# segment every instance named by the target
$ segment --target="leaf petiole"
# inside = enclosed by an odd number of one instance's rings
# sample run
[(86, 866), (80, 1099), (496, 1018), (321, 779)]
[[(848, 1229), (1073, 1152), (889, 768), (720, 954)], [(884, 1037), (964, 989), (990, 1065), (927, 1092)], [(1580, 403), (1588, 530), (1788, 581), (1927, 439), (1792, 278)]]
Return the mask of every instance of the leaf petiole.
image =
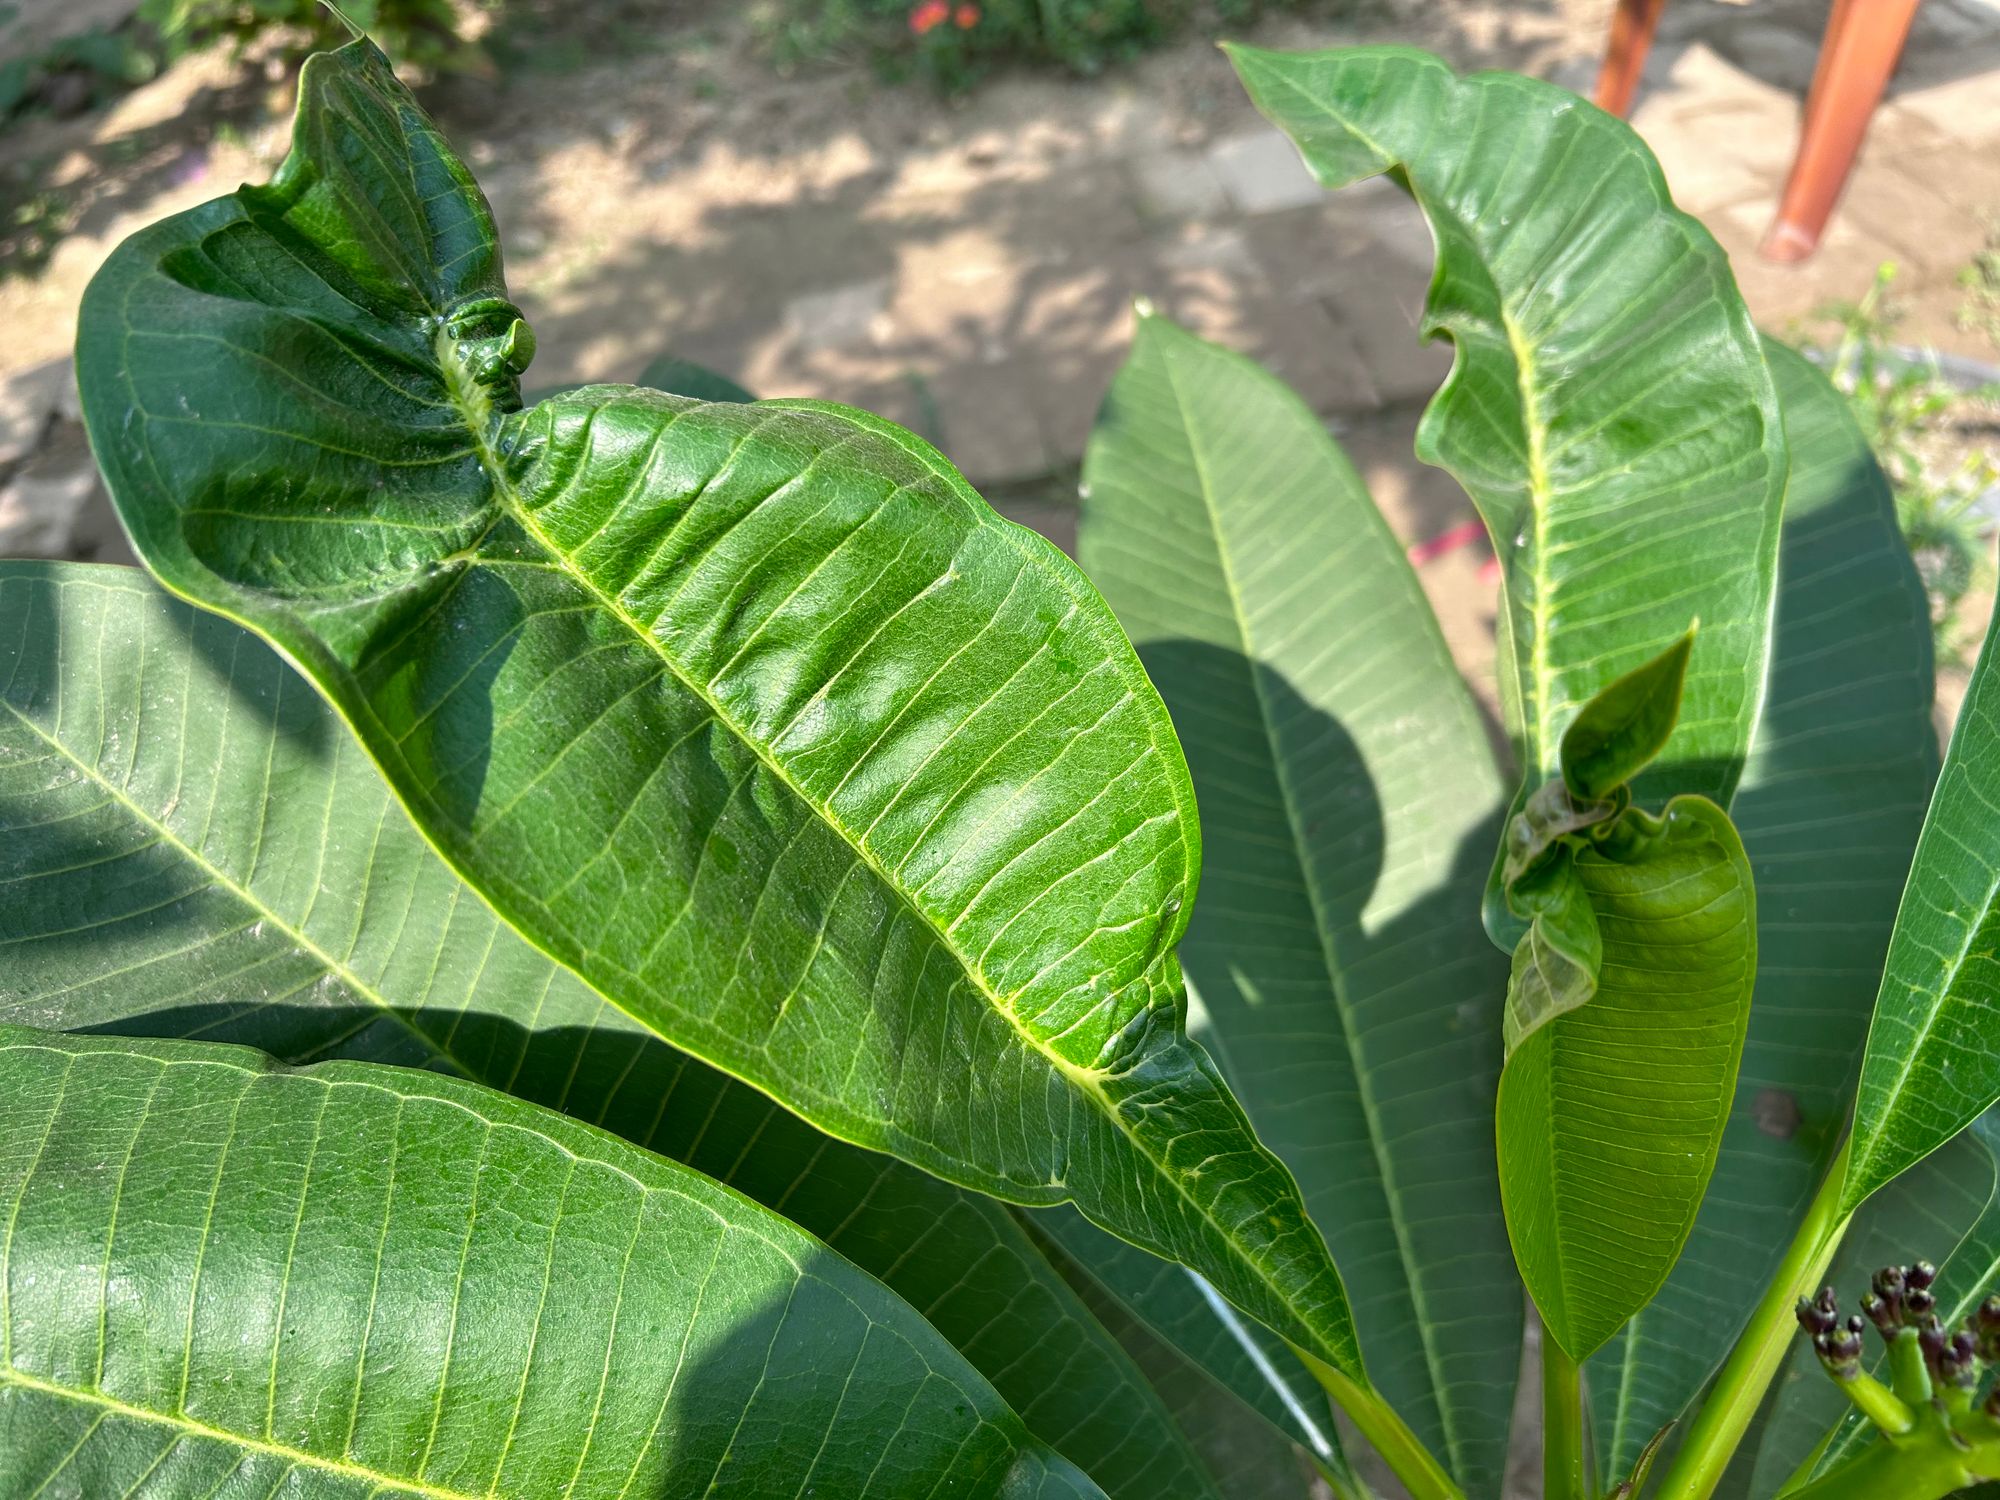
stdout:
[(1295, 1352), (1409, 1492), (1413, 1500), (1466, 1500), (1463, 1491), (1395, 1411), (1373, 1388), (1359, 1383), (1294, 1344)]
[(1764, 1292), (1659, 1485), (1655, 1500), (1708, 1500), (1747, 1429), (1795, 1334), (1795, 1303), (1817, 1288), (1852, 1216), (1840, 1209), (1851, 1143), (1843, 1141), (1778, 1270)]
[(1588, 1472), (1584, 1445), (1580, 1369), (1545, 1327), (1541, 1347), (1544, 1429), (1544, 1500), (1592, 1500), (1596, 1486)]

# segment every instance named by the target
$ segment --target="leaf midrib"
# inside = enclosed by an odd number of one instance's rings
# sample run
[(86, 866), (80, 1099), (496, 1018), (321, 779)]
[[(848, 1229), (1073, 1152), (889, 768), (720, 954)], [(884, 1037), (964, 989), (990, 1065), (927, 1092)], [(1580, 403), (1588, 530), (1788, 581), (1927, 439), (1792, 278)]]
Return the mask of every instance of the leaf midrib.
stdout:
[(421, 1481), (400, 1478), (349, 1460), (332, 1458), (272, 1441), (215, 1427), (185, 1413), (168, 1413), (142, 1407), (98, 1389), (66, 1386), (6, 1365), (0, 1368), (0, 1391), (10, 1387), (100, 1409), (103, 1413), (170, 1428), (182, 1436), (200, 1438), (282, 1460), (296, 1467), (305, 1467), (374, 1486), (375, 1491), (399, 1492), (429, 1500), (493, 1500), (490, 1495), (444, 1488)]
[[(1534, 532), (1535, 592), (1531, 607), (1536, 629), (1530, 652), (1536, 699), (1535, 726), (1541, 737), (1533, 742), (1537, 768), (1541, 768), (1552, 737), (1547, 734), (1548, 700), (1554, 671), (1546, 653), (1548, 610), (1539, 560), (1547, 555), (1547, 503), (1553, 497), (1546, 466), (1545, 435), (1539, 413), (1539, 392), (1533, 348), (1505, 304), (1497, 283), (1493, 283), (1494, 305), (1516, 367), (1516, 381), (1523, 408), (1523, 434), (1528, 446), (1526, 457)], [(1339, 127), (1360, 142), (1382, 162), (1381, 172), (1402, 164), (1405, 153), (1394, 151), (1375, 139), (1355, 121), (1308, 92), (1281, 70), (1265, 70), (1265, 76), (1278, 82), (1309, 107), (1331, 118)], [(1406, 189), (1428, 217), (1437, 217), (1443, 210), (1408, 179)], [(1482, 506), (1480, 515), (1503, 562), (1511, 549), (1500, 546)], [(1447, 80), (1453, 91), (1464, 86), (1465, 81), (1454, 77)], [(1464, 222), (1454, 212), (1449, 217)]]
[[(1271, 708), (1253, 661), (1251, 683), (1279, 787), (1302, 879), (1314, 917), (1315, 934), (1345, 1044), (1355, 1065), (1356, 1091), (1368, 1128), (1370, 1151), (1374, 1158), (1399, 1251), (1433, 1389), (1434, 1403), (1449, 1451), (1456, 1461), (1461, 1444), (1442, 1392), (1447, 1388), (1434, 1340), (1435, 1331), (1416, 1268), (1419, 1264), (1396, 1190), (1396, 1175), (1387, 1154), (1370, 1072), (1362, 1066), (1363, 1050), (1355, 1033), (1338, 965), (1330, 946), (1330, 927), (1320, 889), (1302, 852), (1306, 845), (1295, 793), (1281, 758), (1275, 752), (1276, 738)], [(1252, 647), (1252, 633), (1235, 575), (1207, 464), (1197, 434), (1193, 410), (1176, 375), (1171, 349), (1162, 349), (1162, 364), (1188, 440), (1188, 450), (1215, 542), (1219, 565), (1246, 660)]]
[[(826, 823), (955, 960), (973, 988), (1031, 1050), (1076, 1087), (1149, 1165), (1157, 1177), (1234, 1252), (1234, 1257), (1333, 1355), (1339, 1346), (1296, 1309), (1292, 1297), (1241, 1244), (1234, 1230), (1217, 1219), (1212, 1208), (1191, 1194), (1188, 1183), (1151, 1149), (1144, 1135), (1133, 1130), (1104, 1089), (1103, 1080), (1117, 1076), (1109, 1070), (1073, 1064), (1028, 1031), (978, 970), (832, 811), (807, 794), (764, 744), (745, 730), (704, 685), (696, 683), (649, 629), (577, 566), (574, 559), (556, 545), (523, 500), (492, 440), (497, 418), (480, 421), (478, 408), (461, 401), (461, 388), (468, 378), (448, 348), (440, 348), (447, 386), (474, 441), (476, 452), (501, 510), (516, 522), (560, 571), (602, 607), (666, 667), (669, 674), (699, 701), (786, 789)], [(1065, 1159), (1060, 1178), (1066, 1187), (1071, 1163)]]

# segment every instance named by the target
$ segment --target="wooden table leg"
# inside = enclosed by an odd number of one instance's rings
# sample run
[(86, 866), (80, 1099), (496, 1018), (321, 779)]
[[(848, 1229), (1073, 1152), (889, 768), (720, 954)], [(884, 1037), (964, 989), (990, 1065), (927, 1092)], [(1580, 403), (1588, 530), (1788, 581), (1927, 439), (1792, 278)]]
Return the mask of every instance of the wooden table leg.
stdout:
[(1622, 118), (1628, 113), (1639, 84), (1647, 58), (1666, 0), (1619, 0), (1612, 22), (1606, 54), (1595, 86), (1594, 101), (1599, 108)]
[(1801, 138), (1776, 219), (1760, 247), (1765, 258), (1783, 262), (1798, 261), (1813, 253), (1850, 173), (1871, 118), (1894, 72), (1920, 0), (1834, 0), (1804, 115)]

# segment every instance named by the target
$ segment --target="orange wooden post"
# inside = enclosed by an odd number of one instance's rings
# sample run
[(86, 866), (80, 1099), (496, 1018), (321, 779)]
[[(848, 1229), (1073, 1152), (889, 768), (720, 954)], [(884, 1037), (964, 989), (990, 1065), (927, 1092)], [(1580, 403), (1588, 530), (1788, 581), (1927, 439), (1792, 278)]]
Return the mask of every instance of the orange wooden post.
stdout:
[(1599, 108), (1622, 118), (1630, 110), (1666, 0), (1618, 0), (1606, 53), (1595, 87), (1594, 102)]
[(1871, 118), (1894, 71), (1914, 19), (1919, 0), (1834, 0), (1805, 112), (1800, 143), (1775, 220), (1760, 248), (1766, 259), (1785, 262), (1801, 260), (1813, 252), (1850, 173)]

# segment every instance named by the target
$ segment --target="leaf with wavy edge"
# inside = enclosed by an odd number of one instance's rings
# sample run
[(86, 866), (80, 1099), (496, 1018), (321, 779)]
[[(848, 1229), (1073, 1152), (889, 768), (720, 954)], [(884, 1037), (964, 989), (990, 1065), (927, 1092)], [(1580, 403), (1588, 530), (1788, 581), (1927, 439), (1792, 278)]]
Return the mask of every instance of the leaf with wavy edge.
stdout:
[(1190, 1026), (1216, 1056), (1266, 1142), (1292, 1167), (1347, 1276), (1370, 1370), (1379, 1389), (1475, 1495), (1500, 1487), (1523, 1318), (1493, 1180), (1492, 1107), (1502, 961), (1478, 927), (1478, 885), (1504, 793), (1474, 703), (1452, 663), (1411, 567), (1351, 466), (1299, 398), (1265, 370), (1156, 316), (1144, 316), (1095, 428), (1085, 462), (1079, 557), (1130, 633), (1174, 717), (1207, 822), (1204, 891), (1180, 954), (1199, 1002)]
[(292, 153), (275, 178), (143, 230), (115, 250), (85, 295), (77, 361), (91, 439), (139, 553), (172, 588), (255, 627), (297, 660), (360, 736), (429, 840), (519, 930), (652, 1030), (765, 1089), (827, 1131), (1016, 1202), (1073, 1202), (1111, 1230), (1202, 1269), (1227, 1296), (1357, 1381), (1363, 1379), (1340, 1279), (1290, 1180), (1181, 1026), (1182, 989), (1173, 956), (1199, 867), (1191, 793), (1169, 721), (1108, 610), (1055, 548), (995, 516), (931, 447), (876, 417), (812, 402), (708, 405), (627, 388), (587, 387), (516, 412), (515, 377), (532, 342), (505, 296), (489, 214), (466, 172), (369, 44), (357, 43), (307, 63)]
[(436, 1074), (339, 1061), (293, 1071), (243, 1047), (0, 1030), (0, 1467), (22, 1493), (466, 1497), (609, 1497), (636, 1494), (1100, 1495), (1078, 1471), (1032, 1439), (981, 1378), (908, 1307), (788, 1222), (692, 1172), (548, 1110)]
[(500, 923), (425, 845), (335, 714), (253, 634), (169, 598), (130, 568), (0, 562), (0, 1023), (250, 1043), (293, 1064), (329, 1058), (424, 1065), (458, 1074), (614, 1130), (778, 1209), (903, 1296), (980, 1369), (1035, 1432), (1117, 1498), (1213, 1494), (1159, 1398), (1002, 1207), (886, 1157), (832, 1141), (753, 1090), (666, 1047)]
[[(1786, 448), (1772, 383), (1724, 253), (1695, 219), (1673, 208), (1657, 165), (1629, 127), (1547, 83), (1500, 72), (1459, 78), (1433, 56), (1393, 46), (1288, 55), (1238, 47), (1229, 53), (1258, 107), (1293, 139), (1316, 176), (1330, 187), (1397, 170), (1428, 218), (1439, 251), (1426, 311), (1426, 331), (1454, 341), (1455, 367), (1419, 425), (1417, 456), (1447, 469), (1466, 487), (1493, 537), (1504, 575), (1500, 683), (1523, 777), (1514, 804), (1559, 774), (1558, 741), (1572, 714), (1613, 678), (1658, 654), (1697, 617), (1701, 623), (1680, 720), (1665, 753), (1633, 791), (1648, 806), (1691, 792), (1728, 805), (1762, 700)], [(1495, 883), (1488, 885), (1487, 926), (1510, 952), (1521, 933)]]
[(1775, 1269), (1840, 1141), (1895, 912), (1937, 768), (1928, 601), (1898, 526), (1893, 495), (1842, 395), (1807, 361), (1782, 345), (1766, 343), (1794, 459), (1786, 493), (1770, 679), (1765, 708), (1732, 810), (1758, 889), (1758, 980), (1731, 1118), (1695, 1228), (1667, 1283), (1594, 1360), (1587, 1371), (1597, 1449), (1613, 1472), (1628, 1469), (1651, 1432), (1686, 1410), (1727, 1353), (1750, 1310), (1742, 1288), (1763, 1284)]

